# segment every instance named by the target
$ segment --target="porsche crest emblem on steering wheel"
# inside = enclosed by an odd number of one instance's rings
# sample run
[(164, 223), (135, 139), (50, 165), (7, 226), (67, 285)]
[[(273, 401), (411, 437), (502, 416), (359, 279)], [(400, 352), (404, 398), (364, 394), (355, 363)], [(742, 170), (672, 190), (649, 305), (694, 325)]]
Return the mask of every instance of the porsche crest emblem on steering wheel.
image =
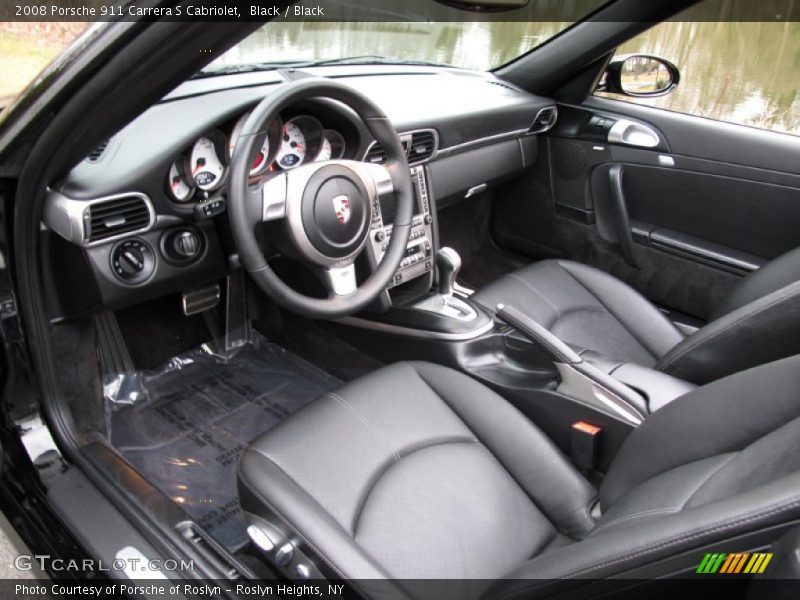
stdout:
[(344, 195), (339, 195), (332, 199), (334, 210), (339, 223), (343, 225), (349, 222), (351, 215), (351, 205), (348, 197)]

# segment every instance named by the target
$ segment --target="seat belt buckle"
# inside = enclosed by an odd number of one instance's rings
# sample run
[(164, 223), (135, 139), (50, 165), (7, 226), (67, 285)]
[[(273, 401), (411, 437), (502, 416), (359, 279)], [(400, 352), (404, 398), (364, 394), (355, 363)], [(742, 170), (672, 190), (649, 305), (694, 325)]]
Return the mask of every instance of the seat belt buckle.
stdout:
[(582, 469), (591, 470), (595, 468), (597, 458), (599, 451), (600, 436), (602, 432), (602, 428), (583, 421), (579, 421), (572, 424), (571, 429), (571, 456), (575, 465)]

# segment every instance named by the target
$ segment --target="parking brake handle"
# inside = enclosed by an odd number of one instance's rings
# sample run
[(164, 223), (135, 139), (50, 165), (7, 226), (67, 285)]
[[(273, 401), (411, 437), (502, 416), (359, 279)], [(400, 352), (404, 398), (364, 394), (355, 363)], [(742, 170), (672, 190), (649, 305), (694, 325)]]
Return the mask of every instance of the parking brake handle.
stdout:
[(584, 361), (579, 355), (556, 336), (529, 317), (514, 307), (499, 303), (496, 308), (496, 314), (503, 321), (533, 341), (544, 350), (550, 360), (556, 363), (575, 365)]
[(531, 340), (552, 360), (559, 372), (561, 379), (558, 391), (566, 395), (579, 398), (585, 403), (607, 413), (613, 414), (635, 426), (639, 425), (648, 413), (645, 399), (635, 391), (582, 359), (577, 353), (560, 339), (535, 321), (514, 307), (499, 303), (495, 310), (497, 317)]

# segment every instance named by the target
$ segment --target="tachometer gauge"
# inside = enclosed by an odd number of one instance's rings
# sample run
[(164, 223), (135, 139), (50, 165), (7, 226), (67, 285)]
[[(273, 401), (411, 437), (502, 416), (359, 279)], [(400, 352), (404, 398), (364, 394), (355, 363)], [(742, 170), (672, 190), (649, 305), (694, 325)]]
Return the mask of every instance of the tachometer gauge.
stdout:
[(186, 176), (183, 159), (179, 159), (172, 164), (169, 171), (167, 185), (169, 191), (173, 199), (178, 202), (185, 202), (189, 200), (194, 193), (195, 189), (190, 179)]
[[(271, 140), (275, 140), (275, 146), (277, 146), (277, 141), (281, 133), (282, 127), (280, 119), (276, 119), (270, 127), (268, 133), (265, 137), (258, 153), (253, 160), (249, 174), (252, 176), (258, 175), (266, 170), (271, 162), (273, 157), (270, 153), (273, 146)], [(229, 156), (232, 157), (243, 127), (250, 113), (246, 113), (237, 122), (231, 135), (229, 146)]]
[(286, 170), (294, 168), (301, 165), (305, 159), (307, 151), (306, 144), (306, 138), (302, 129), (293, 121), (289, 121), (284, 125), (281, 145), (276, 159), (279, 166)]
[(199, 189), (206, 191), (214, 190), (221, 185), (226, 171), (226, 167), (218, 150), (218, 145), (211, 136), (204, 136), (197, 140), (192, 149), (189, 166), (193, 180)]
[(345, 142), (343, 136), (335, 130), (327, 129), (324, 132), (322, 146), (314, 162), (320, 162), (335, 159), (339, 159), (343, 157), (345, 150)]

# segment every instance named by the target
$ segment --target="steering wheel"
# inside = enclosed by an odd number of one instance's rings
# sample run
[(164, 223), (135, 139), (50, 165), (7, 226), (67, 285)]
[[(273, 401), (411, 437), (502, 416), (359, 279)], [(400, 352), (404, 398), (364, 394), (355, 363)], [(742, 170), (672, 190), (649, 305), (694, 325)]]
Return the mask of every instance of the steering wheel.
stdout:
[[(230, 221), (241, 264), (265, 293), (280, 305), (293, 312), (312, 318), (334, 319), (358, 312), (377, 298), (390, 282), (400, 264), (407, 245), (413, 216), (413, 186), (406, 156), (395, 129), (381, 109), (359, 92), (339, 82), (318, 78), (307, 78), (285, 84), (258, 104), (245, 123), (232, 155), (228, 202)], [(308, 164), (280, 173), (253, 186), (248, 182), (251, 163), (269, 126), (282, 110), (298, 101), (322, 97), (337, 100), (353, 110), (386, 153), (388, 160), (382, 165), (346, 160), (337, 160)], [(257, 241), (257, 230), (263, 223), (279, 221), (294, 254), (320, 274), (328, 292), (327, 298), (314, 298), (298, 292), (282, 281), (270, 267)], [(360, 286), (356, 282), (355, 261), (369, 239), (373, 218), (378, 216), (381, 198), (394, 195), (396, 203), (396, 214), (388, 247), (379, 265)]]

